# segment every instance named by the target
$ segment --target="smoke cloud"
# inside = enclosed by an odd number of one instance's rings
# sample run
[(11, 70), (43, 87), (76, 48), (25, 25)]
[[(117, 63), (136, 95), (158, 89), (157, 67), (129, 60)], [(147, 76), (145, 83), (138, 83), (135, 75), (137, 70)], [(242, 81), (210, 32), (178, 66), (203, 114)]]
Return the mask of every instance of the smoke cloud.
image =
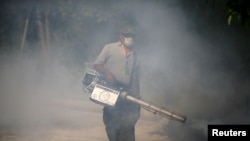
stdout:
[(225, 32), (225, 28), (221, 26), (220, 34), (214, 37), (215, 33), (207, 30), (197, 30), (200, 24), (209, 29), (216, 26), (207, 24), (201, 17), (192, 18), (193, 13), (185, 14), (184, 7), (176, 2), (168, 5), (155, 5), (151, 3), (144, 6), (145, 10), (140, 9), (139, 18), (139, 25), (145, 29), (147, 40), (147, 45), (142, 47), (143, 53), (142, 57), (143, 63), (142, 91), (144, 96), (155, 103), (163, 105), (175, 110), (187, 116), (187, 124), (181, 125), (171, 122), (166, 127), (166, 133), (173, 141), (186, 140), (206, 140), (207, 128), (207, 124), (245, 124), (249, 123), (249, 95), (247, 86), (249, 82), (243, 80), (240, 75), (240, 71), (242, 63), (233, 48), (235, 41), (232, 36)]
[[(214, 33), (210, 30), (209, 23), (204, 23), (204, 20), (193, 17), (187, 17), (194, 13), (187, 14), (180, 1), (162, 3), (145, 1), (144, 3), (138, 2), (128, 3), (128, 11), (131, 18), (135, 20), (136, 26), (138, 30), (137, 40), (139, 55), (141, 62), (141, 94), (144, 99), (154, 104), (172, 109), (181, 114), (187, 116), (187, 121), (184, 125), (170, 121), (164, 126), (164, 134), (168, 136), (171, 141), (188, 140), (198, 141), (206, 140), (207, 128), (207, 124), (249, 124), (249, 84), (249, 80), (245, 80), (239, 75), (242, 65), (240, 58), (231, 47), (238, 42), (233, 40), (232, 34), (224, 33), (225, 28), (221, 28), (218, 38), (214, 37)], [(32, 130), (34, 126), (38, 128), (41, 126), (60, 126), (62, 127), (69, 126), (75, 129), (81, 128), (80, 117), (73, 117), (68, 113), (61, 111), (61, 104), (67, 99), (72, 99), (87, 100), (82, 96), (81, 85), (81, 76), (84, 70), (84, 63), (93, 61), (105, 44), (116, 40), (115, 35), (117, 28), (112, 28), (112, 25), (96, 27), (95, 31), (90, 34), (89, 44), (82, 45), (89, 48), (84, 52), (80, 49), (73, 52), (68, 52), (70, 47), (65, 50), (58, 48), (65, 46), (81, 46), (81, 43), (67, 42), (61, 41), (60, 45), (51, 43), (55, 47), (49, 67), (44, 66), (42, 57), (38, 55), (26, 56), (20, 59), (18, 54), (10, 55), (1, 55), (0, 84), (0, 125), (10, 127), (17, 130), (25, 130), (28, 126)], [(91, 107), (74, 106), (74, 103), (72, 109), (85, 111), (92, 110)], [(74, 64), (70, 58), (74, 58), (78, 55), (77, 61), (82, 62), (82, 66), (74, 67)], [(194, 27), (202, 25), (208, 30), (199, 30)], [(69, 21), (68, 26), (72, 26), (77, 25), (76, 21)]]

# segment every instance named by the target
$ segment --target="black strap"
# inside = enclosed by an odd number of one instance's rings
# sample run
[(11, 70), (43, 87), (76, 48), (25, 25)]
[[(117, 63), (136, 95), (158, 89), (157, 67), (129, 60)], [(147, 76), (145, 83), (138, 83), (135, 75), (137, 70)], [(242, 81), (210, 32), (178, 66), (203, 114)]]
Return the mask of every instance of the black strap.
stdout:
[(135, 78), (133, 78), (134, 76), (136, 66), (137, 58), (137, 54), (135, 51), (133, 54), (133, 61), (131, 73), (130, 78), (130, 85), (129, 83), (130, 87), (132, 84), (131, 84), (133, 79)]

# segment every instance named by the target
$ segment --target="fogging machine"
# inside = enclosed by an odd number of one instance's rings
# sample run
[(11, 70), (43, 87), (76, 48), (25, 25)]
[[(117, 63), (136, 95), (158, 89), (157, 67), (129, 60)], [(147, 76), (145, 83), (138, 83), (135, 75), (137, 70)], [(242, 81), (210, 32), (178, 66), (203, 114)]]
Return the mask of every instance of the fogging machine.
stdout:
[(82, 88), (84, 92), (90, 94), (90, 100), (91, 100), (96, 103), (101, 105), (115, 107), (117, 101), (119, 97), (127, 100), (134, 103), (138, 104), (145, 109), (154, 114), (159, 115), (166, 118), (184, 123), (186, 121), (186, 117), (176, 113), (176, 112), (162, 108), (159, 107), (151, 104), (150, 103), (138, 98), (129, 95), (126, 91), (121, 88), (117, 88), (109, 85), (108, 84), (103, 76), (96, 71), (92, 69), (87, 69), (83, 76), (82, 81)]

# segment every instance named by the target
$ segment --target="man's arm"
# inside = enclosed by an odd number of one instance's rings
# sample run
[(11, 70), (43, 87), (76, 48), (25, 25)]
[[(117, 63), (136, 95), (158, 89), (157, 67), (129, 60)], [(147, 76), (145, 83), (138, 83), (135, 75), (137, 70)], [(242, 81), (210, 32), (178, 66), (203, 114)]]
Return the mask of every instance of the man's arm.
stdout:
[(93, 68), (94, 66), (94, 70), (95, 69), (100, 73), (105, 75), (106, 80), (111, 83), (115, 83), (114, 82), (116, 79), (114, 75), (107, 69), (105, 68), (103, 64), (94, 64)]

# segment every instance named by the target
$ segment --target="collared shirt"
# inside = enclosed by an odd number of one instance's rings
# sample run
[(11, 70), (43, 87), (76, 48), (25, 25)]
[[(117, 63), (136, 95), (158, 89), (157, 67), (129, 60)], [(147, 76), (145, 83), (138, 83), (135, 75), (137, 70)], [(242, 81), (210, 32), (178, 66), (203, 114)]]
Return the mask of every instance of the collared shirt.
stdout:
[(123, 46), (122, 47), (122, 51), (124, 56), (127, 58), (132, 54), (133, 54), (133, 51), (130, 51)]
[(131, 74), (132, 70), (134, 58), (134, 54), (132, 53), (130, 53), (127, 57), (124, 55), (123, 48), (120, 42), (115, 42), (117, 43), (112, 43), (105, 46), (97, 58), (95, 62), (95, 64), (104, 64), (104, 67), (110, 71), (115, 76), (117, 80), (127, 85), (129, 85), (132, 73)]

